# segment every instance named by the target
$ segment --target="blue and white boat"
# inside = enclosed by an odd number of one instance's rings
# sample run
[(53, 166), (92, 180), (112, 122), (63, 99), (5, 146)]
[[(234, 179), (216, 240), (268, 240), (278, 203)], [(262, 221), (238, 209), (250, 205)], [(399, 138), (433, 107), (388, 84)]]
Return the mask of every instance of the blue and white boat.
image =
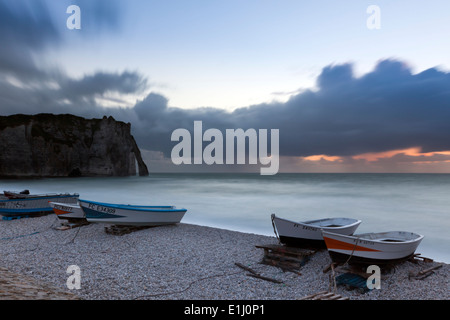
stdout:
[(79, 195), (75, 194), (27, 194), (5, 191), (3, 195), (0, 198), (0, 214), (6, 218), (10, 217), (29, 216), (53, 213), (53, 209), (49, 203), (49, 202), (72, 203), (77, 203)]
[(173, 206), (148, 206), (138, 205), (116, 204), (97, 202), (79, 199), (79, 204), (84, 212), (88, 222), (97, 223), (101, 223), (118, 225), (137, 226), (158, 226), (163, 225), (176, 224), (180, 222), (187, 210), (185, 209), (178, 209)]

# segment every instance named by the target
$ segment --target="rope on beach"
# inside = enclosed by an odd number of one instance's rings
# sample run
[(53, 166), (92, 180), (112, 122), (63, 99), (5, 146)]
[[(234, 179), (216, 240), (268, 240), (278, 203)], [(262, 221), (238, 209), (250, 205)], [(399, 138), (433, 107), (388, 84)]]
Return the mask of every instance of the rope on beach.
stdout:
[(9, 237), (0, 238), (0, 240), (11, 240), (15, 239), (20, 238), (31, 236), (50, 230), (53, 226), (55, 222), (53, 222), (51, 226), (43, 230), (34, 232), (29, 234), (15, 236)]
[(185, 289), (177, 291), (166, 292), (157, 294), (148, 295), (140, 296), (133, 299), (135, 300), (154, 297), (166, 295), (176, 294), (184, 292), (190, 289), (192, 285), (193, 285), (197, 282), (208, 279), (218, 277), (233, 275), (236, 274), (244, 272), (242, 271), (237, 271), (239, 272), (214, 275), (202, 278), (195, 280), (188, 285)]
[(26, 237), (38, 234), (41, 232), (34, 232), (34, 233), (23, 235), (22, 235), (11, 237), (0, 238), (0, 240), (10, 240), (18, 238)]
[(234, 275), (239, 274), (244, 272), (244, 270), (241, 270), (236, 272), (230, 273), (218, 274), (200, 278), (191, 282), (186, 288), (178, 291), (173, 291), (148, 295), (140, 296), (133, 299), (134, 300), (142, 299), (160, 296), (175, 294), (178, 294), (184, 292), (188, 290), (196, 283), (205, 280), (220, 277)]
[(73, 243), (74, 243), (75, 239), (78, 235), (79, 232), (81, 228), (77, 228), (79, 229), (77, 230), (75, 236), (66, 244)]

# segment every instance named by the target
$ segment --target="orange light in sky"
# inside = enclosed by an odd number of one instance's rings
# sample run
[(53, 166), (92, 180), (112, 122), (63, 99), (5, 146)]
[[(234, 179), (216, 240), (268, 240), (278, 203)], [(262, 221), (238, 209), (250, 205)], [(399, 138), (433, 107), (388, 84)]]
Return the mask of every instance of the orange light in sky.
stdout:
[(313, 155), (313, 156), (304, 157), (303, 159), (309, 161), (319, 161), (323, 159), (324, 160), (333, 162), (335, 161), (339, 161), (337, 162), (343, 161), (341, 157), (337, 156), (318, 155)]
[(450, 155), (450, 151), (444, 151), (434, 152), (422, 153), (420, 147), (416, 147), (412, 148), (397, 150), (393, 150), (384, 152), (372, 153), (367, 153), (351, 157), (356, 160), (363, 159), (371, 162), (376, 161), (383, 158), (391, 158), (399, 154), (402, 154), (415, 157), (420, 156), (430, 157), (436, 155)]

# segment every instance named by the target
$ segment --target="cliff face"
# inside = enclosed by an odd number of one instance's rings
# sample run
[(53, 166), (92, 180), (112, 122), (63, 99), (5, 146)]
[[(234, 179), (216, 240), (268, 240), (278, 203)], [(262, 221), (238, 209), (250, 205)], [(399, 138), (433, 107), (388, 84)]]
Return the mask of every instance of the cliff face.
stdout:
[(139, 175), (148, 175), (148, 170), (141, 157), (140, 151), (130, 131), (130, 124), (116, 121), (112, 117), (100, 119), (86, 119), (71, 115), (38, 114), (33, 116), (29, 115), (16, 115), (4, 117), (0, 116), (0, 176), (7, 177), (56, 177), (79, 176), (127, 176), (136, 174), (136, 161), (138, 165)]

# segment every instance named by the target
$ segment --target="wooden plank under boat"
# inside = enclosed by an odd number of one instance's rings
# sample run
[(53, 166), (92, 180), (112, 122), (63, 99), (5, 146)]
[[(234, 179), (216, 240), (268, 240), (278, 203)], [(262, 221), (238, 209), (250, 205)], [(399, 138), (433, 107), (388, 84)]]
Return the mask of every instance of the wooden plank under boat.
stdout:
[(344, 235), (322, 230), (323, 237), (332, 260), (338, 263), (347, 262), (350, 264), (386, 264), (393, 263), (405, 260), (412, 256), (422, 240), (424, 236), (412, 232), (400, 231), (395, 231), (375, 233), (368, 233), (356, 235)]
[(85, 214), (88, 222), (120, 225), (137, 226), (155, 226), (173, 224), (179, 223), (183, 217), (187, 210), (185, 209), (178, 209), (173, 206), (149, 206), (137, 205), (115, 204), (90, 201), (80, 199), (79, 203)]
[(273, 213), (271, 217), (274, 230), (279, 238), (281, 243), (292, 246), (300, 246), (325, 247), (321, 230), (325, 230), (334, 232), (340, 234), (350, 235), (353, 234), (360, 224), (361, 220), (350, 218), (330, 218), (300, 222), (298, 222), (278, 217)]
[(77, 194), (30, 194), (32, 195), (27, 194), (22, 197), (11, 196), (12, 193), (5, 192), (11, 197), (5, 196), (0, 199), (0, 215), (7, 217), (14, 217), (27, 215), (29, 216), (52, 213), (53, 209), (48, 202), (76, 203), (78, 199), (79, 195)]

